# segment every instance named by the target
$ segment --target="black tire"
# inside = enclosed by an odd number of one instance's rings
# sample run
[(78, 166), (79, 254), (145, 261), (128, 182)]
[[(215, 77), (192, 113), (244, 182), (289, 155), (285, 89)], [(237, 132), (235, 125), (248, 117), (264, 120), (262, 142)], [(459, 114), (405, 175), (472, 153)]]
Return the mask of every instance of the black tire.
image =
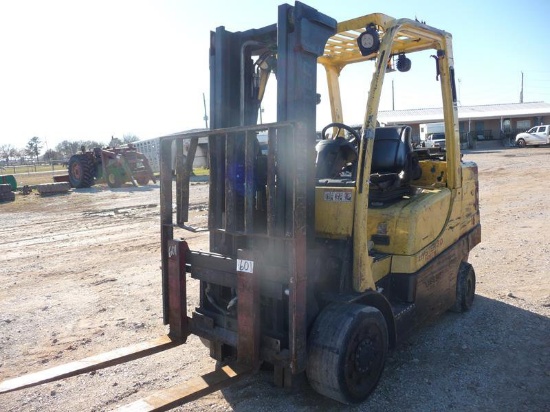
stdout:
[(0, 194), (4, 193), (8, 193), (12, 192), (12, 186), (9, 184), (0, 184)]
[(10, 191), (8, 192), (4, 192), (0, 193), (0, 202), (4, 202), (13, 201), (15, 200), (15, 193)]
[(331, 304), (324, 309), (315, 321), (308, 338), (308, 359), (306, 373), (311, 386), (320, 394), (346, 404), (363, 402), (376, 387), (383, 371), (388, 351), (388, 334), (386, 322), (381, 312), (373, 307), (356, 304)]
[(137, 175), (135, 179), (138, 184), (138, 185), (143, 186), (147, 185), (149, 183), (150, 179), (151, 178), (147, 175)]
[(472, 265), (466, 262), (462, 262), (457, 276), (456, 295), (456, 301), (451, 309), (453, 312), (460, 313), (467, 311), (472, 307), (475, 296), (475, 291), (476, 279), (475, 272)]
[(526, 143), (524, 139), (520, 138), (516, 143), (518, 147), (522, 148), (526, 147)]
[(68, 168), (69, 176), (69, 180), (72, 187), (79, 188), (88, 188), (94, 184), (94, 167), (93, 160), (89, 156), (83, 155), (74, 155), (70, 158)]
[(106, 179), (107, 183), (110, 188), (117, 188), (121, 187), (124, 182), (124, 180), (119, 170), (115, 168), (112, 168), (107, 170), (107, 174)]

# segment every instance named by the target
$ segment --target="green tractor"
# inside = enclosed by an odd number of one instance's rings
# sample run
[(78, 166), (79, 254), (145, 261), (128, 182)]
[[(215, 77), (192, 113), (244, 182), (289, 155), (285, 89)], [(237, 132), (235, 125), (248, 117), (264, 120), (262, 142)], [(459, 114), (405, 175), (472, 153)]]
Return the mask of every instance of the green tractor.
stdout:
[(86, 188), (90, 187), (103, 178), (110, 188), (116, 188), (121, 187), (125, 182), (130, 182), (135, 186), (143, 186), (148, 184), (151, 179), (155, 184), (156, 182), (153, 172), (145, 155), (137, 151), (133, 145), (129, 145), (117, 148), (95, 148), (90, 151), (86, 151), (83, 146), (81, 153), (73, 155), (69, 161), (68, 167), (69, 181), (72, 187), (79, 188)]

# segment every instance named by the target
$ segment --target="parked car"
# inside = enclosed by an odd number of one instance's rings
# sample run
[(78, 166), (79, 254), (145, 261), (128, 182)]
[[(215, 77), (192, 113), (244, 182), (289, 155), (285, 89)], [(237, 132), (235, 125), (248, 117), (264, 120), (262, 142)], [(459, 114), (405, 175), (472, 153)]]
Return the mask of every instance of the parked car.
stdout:
[(436, 148), (445, 149), (445, 134), (443, 133), (432, 133), (427, 136), (425, 142), (425, 147), (428, 148)]
[(550, 144), (550, 125), (539, 125), (532, 128), (525, 132), (518, 134), (515, 138), (515, 142), (518, 147), (524, 147), (528, 145), (532, 145), (536, 146), (546, 144)]

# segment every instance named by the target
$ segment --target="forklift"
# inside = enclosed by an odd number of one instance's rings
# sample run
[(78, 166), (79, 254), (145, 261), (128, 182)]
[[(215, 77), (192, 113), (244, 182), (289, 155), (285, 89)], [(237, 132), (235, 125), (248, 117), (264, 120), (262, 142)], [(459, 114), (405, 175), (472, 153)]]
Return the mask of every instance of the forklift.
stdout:
[[(233, 33), (220, 26), (212, 33), (210, 53), (212, 130), (208, 131), (210, 160), (209, 252), (196, 251), (173, 231), (187, 226), (189, 164), (181, 164), (176, 180), (176, 221), (172, 212), (172, 181), (167, 177), (171, 139), (164, 140), (162, 192), (162, 259), (166, 290), (173, 290), (171, 260), (181, 254), (179, 270), (200, 281), (200, 305), (179, 323), (178, 335), (197, 334), (209, 345), (211, 356), (222, 363), (233, 360), (257, 369), (261, 363), (273, 366), (276, 384), (289, 386), (293, 376), (305, 371), (313, 389), (344, 404), (365, 401), (380, 379), (388, 351), (407, 336), (415, 326), (450, 309), (461, 311), (471, 308), (475, 292), (475, 273), (468, 261), (469, 251), (481, 241), (477, 165), (461, 161), (458, 127), (455, 76), (450, 34), (414, 20), (372, 14), (340, 23), (297, 1), (294, 7), (281, 5), (277, 25)], [(410, 125), (378, 127), (377, 116), (384, 77), (392, 62), (400, 73), (411, 69), (410, 54), (427, 50), (433, 51), (435, 84), (440, 84), (445, 125), (446, 152), (413, 150)], [(339, 76), (348, 65), (370, 62), (375, 65), (361, 130), (344, 123)], [(325, 68), (332, 117), (316, 141), (317, 64)], [(276, 76), (277, 123), (258, 125), (258, 115), (268, 82)], [(173, 326), (171, 294), (164, 292), (165, 322)], [(257, 134), (268, 134), (267, 153), (259, 152)]]
[[(148, 396), (128, 406), (145, 410), (162, 410), (213, 391), (263, 367), (272, 368), (276, 385), (288, 388), (296, 375), (305, 373), (311, 386), (322, 395), (346, 404), (360, 403), (368, 397), (381, 378), (388, 352), (407, 337), (417, 326), (449, 310), (461, 312), (471, 308), (475, 294), (475, 271), (468, 261), (469, 252), (481, 241), (477, 165), (461, 159), (458, 127), (454, 61), (451, 34), (415, 20), (394, 18), (378, 13), (340, 22), (302, 3), (279, 5), (277, 24), (233, 33), (220, 26), (210, 36), (210, 130), (161, 137), (160, 212), (164, 324), (169, 325), (169, 335), (161, 339), (88, 359), (83, 365), (72, 365), (64, 375), (60, 370), (0, 383), (0, 393), (151, 354), (185, 342), (194, 333), (209, 347), (211, 357), (217, 360), (220, 368), (200, 380)], [(435, 62), (434, 82), (441, 90), (446, 142), (445, 152), (413, 150), (410, 125), (381, 126), (377, 119), (384, 78), (389, 69), (407, 73), (412, 67), (410, 55), (428, 51)], [(209, 251), (196, 250), (184, 240), (189, 231), (198, 231), (189, 218), (190, 179), (193, 160), (199, 137), (208, 136), (210, 176), (208, 219)], [(353, 64), (363, 64), (372, 76), (367, 100), (356, 104), (366, 107), (362, 126), (345, 124), (339, 78), (344, 69)], [(316, 112), (320, 97), (317, 90), (317, 65), (325, 69), (331, 113), (319, 137), (316, 131)], [(257, 124), (268, 83), (276, 80), (277, 122)], [(186, 287), (189, 277), (200, 284), (199, 306), (188, 312)], [(172, 146), (176, 147), (175, 183), (172, 174)], [(190, 141), (188, 155), (182, 156), (185, 140)], [(268, 145), (262, 149), (258, 136)]]

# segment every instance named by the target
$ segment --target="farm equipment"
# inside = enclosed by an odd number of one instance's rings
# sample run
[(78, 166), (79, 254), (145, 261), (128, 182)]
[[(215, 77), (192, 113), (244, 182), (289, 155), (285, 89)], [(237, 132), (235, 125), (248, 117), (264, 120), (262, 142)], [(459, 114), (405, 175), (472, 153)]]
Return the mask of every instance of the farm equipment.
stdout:
[[(167, 136), (161, 139), (161, 241), (164, 323), (170, 326), (169, 336), (165, 338), (0, 384), (0, 391), (12, 390), (146, 355), (184, 342), (190, 334), (198, 335), (209, 348), (211, 356), (225, 366), (195, 382), (157, 393), (128, 406), (149, 410), (177, 405), (192, 397), (219, 389), (264, 364), (272, 365), (277, 386), (291, 386), (293, 377), (305, 372), (312, 387), (321, 394), (346, 404), (364, 401), (374, 389), (381, 376), (388, 351), (409, 335), (416, 326), (450, 309), (460, 312), (470, 309), (475, 296), (475, 273), (468, 261), (469, 252), (481, 239), (476, 164), (460, 160), (456, 91), (451, 35), (415, 20), (392, 18), (382, 14), (372, 14), (339, 23), (298, 1), (294, 6), (280, 5), (277, 24), (234, 34), (219, 26), (211, 35), (211, 130)], [(377, 115), (384, 77), (393, 57), (397, 57), (397, 70), (406, 71), (412, 67), (407, 55), (425, 50), (434, 53), (445, 121), (446, 152), (435, 155), (425, 150), (413, 151), (410, 126), (377, 127)], [(205, 135), (209, 138), (210, 174), (209, 220), (210, 252), (194, 250), (182, 238), (187, 230), (198, 231), (189, 224), (189, 182), (198, 138)], [(361, 132), (344, 123), (339, 83), (340, 73), (348, 64), (375, 64)], [(316, 141), (317, 63), (326, 69), (332, 118), (324, 130), (332, 129), (334, 138)], [(277, 75), (277, 122), (258, 125), (257, 117), (270, 72)], [(200, 304), (187, 314), (186, 276), (200, 281)], [(172, 177), (172, 144), (177, 147), (175, 190)], [(257, 135), (267, 135), (267, 151), (260, 150)], [(184, 162), (182, 146), (185, 139), (190, 139), (190, 150)]]
[(67, 182), (56, 182), (50, 183), (40, 184), (36, 185), (36, 190), (41, 196), (45, 196), (68, 193), (71, 188), (70, 184)]
[(96, 181), (104, 178), (110, 188), (119, 188), (125, 183), (129, 181), (135, 186), (139, 186), (147, 185), (151, 179), (156, 183), (153, 172), (145, 155), (136, 150), (132, 144), (117, 148), (95, 148), (91, 151), (87, 151), (82, 147), (82, 153), (74, 155), (70, 158), (68, 165), (69, 181), (74, 188), (86, 188), (94, 185)]
[(14, 187), (11, 184), (7, 183), (0, 183), (0, 202), (13, 201), (15, 200), (15, 194), (12, 188)]

